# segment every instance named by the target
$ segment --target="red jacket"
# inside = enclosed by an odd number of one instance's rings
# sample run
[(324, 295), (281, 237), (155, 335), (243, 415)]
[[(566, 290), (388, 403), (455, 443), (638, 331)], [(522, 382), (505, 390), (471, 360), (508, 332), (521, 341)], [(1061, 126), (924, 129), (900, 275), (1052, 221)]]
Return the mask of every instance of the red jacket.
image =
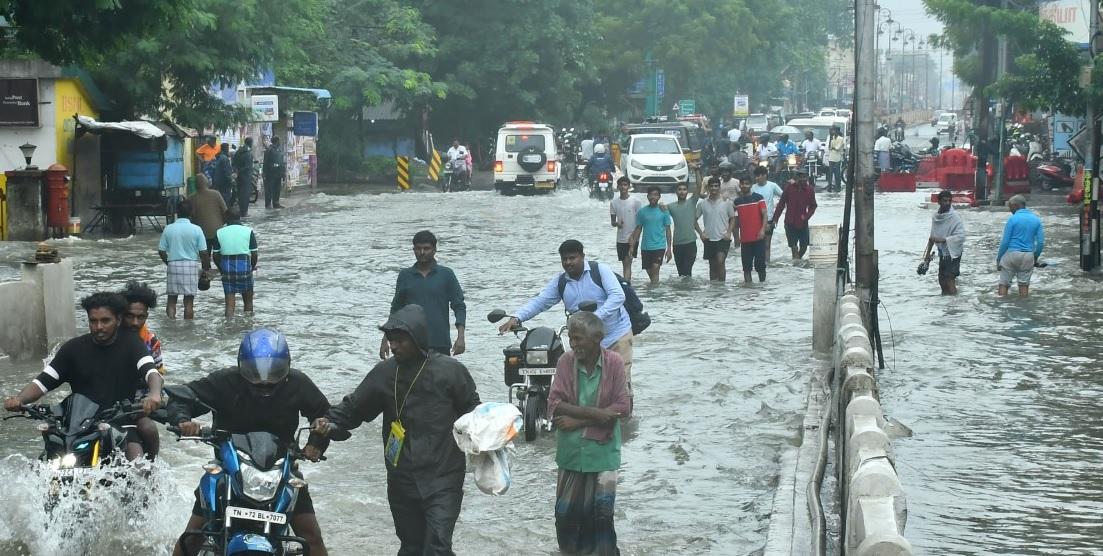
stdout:
[(771, 221), (776, 223), (784, 209), (789, 208), (785, 215), (785, 226), (801, 229), (806, 228), (810, 219), (818, 206), (816, 201), (814, 188), (806, 182), (798, 182), (792, 181), (785, 185), (782, 195), (776, 207)]

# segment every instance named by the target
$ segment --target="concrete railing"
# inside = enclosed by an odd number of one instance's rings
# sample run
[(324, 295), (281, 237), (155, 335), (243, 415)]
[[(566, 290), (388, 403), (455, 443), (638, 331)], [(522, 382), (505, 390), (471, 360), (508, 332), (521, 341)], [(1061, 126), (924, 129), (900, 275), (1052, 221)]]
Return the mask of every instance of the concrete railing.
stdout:
[(22, 264), (22, 279), (14, 282), (0, 283), (0, 315), (4, 315), (0, 322), (0, 352), (17, 361), (45, 357), (53, 345), (76, 336), (73, 270), (71, 262), (66, 259), (56, 263), (45, 264), (27, 263)]
[(903, 536), (906, 520), (906, 499), (894, 467), (891, 443), (879, 401), (873, 371), (874, 361), (871, 340), (863, 319), (859, 297), (849, 293), (838, 300), (835, 318), (835, 344), (834, 361), (836, 370), (838, 449), (842, 518), (846, 528), (843, 532), (843, 554), (858, 556), (881, 556), (912, 555), (912, 546)]

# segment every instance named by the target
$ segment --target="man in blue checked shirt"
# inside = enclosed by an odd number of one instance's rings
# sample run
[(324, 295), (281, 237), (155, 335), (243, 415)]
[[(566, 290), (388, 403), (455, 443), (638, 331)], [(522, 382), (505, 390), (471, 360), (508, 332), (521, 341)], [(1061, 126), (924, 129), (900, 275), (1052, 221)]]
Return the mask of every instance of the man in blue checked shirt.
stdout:
[[(632, 349), (633, 341), (632, 326), (627, 310), (623, 307), (625, 295), (615, 274), (607, 265), (586, 261), (582, 242), (571, 239), (560, 244), (559, 251), (564, 272), (556, 274), (536, 297), (515, 311), (514, 315), (498, 329), (503, 334), (562, 301), (567, 312), (574, 313), (579, 309), (579, 304), (585, 301), (597, 302), (599, 308), (593, 313), (604, 322), (605, 335), (601, 342), (602, 347), (617, 352), (623, 360), (627, 379), (631, 383)], [(560, 276), (566, 277), (561, 295), (560, 290)], [(600, 275), (595, 279), (592, 273), (596, 270)]]

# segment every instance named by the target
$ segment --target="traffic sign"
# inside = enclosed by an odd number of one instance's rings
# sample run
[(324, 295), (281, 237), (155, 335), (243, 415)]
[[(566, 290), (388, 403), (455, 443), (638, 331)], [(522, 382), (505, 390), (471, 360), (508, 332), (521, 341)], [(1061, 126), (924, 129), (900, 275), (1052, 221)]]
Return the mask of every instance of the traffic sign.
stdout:
[(695, 103), (695, 99), (683, 99), (678, 101), (679, 113), (683, 116), (696, 113)]
[(661, 68), (656, 71), (656, 96), (661, 98), (665, 96), (665, 73)]
[(1069, 147), (1078, 158), (1082, 161), (1086, 161), (1086, 154), (1090, 147), (1090, 132), (1091, 126), (1084, 126), (1069, 138), (1068, 143)]

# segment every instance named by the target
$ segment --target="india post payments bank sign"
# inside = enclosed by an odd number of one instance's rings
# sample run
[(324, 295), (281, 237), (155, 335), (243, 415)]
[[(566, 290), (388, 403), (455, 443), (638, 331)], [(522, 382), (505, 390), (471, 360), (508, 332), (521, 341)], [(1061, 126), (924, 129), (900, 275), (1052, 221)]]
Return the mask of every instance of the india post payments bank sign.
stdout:
[(34, 79), (0, 79), (0, 127), (40, 127), (39, 115), (38, 81)]
[(279, 100), (277, 95), (253, 95), (250, 99), (253, 116), (254, 121), (263, 122), (275, 122), (279, 120)]
[(1043, 3), (1039, 7), (1039, 18), (1052, 22), (1068, 32), (1065, 36), (1067, 40), (1087, 48), (1090, 21), (1088, 15), (1090, 11), (1090, 0), (1057, 0)]

